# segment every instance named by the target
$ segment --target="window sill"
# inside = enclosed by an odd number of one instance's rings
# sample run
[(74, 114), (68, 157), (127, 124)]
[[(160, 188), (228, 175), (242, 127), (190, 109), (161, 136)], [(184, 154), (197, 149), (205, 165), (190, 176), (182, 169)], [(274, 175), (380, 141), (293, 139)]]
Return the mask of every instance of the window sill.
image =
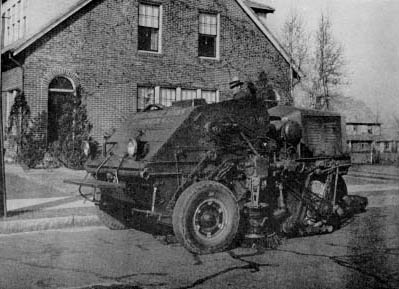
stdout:
[(143, 50), (138, 50), (138, 54), (141, 55), (146, 55), (159, 56), (163, 56), (162, 52), (149, 51)]
[(218, 57), (210, 57), (202, 56), (198, 56), (199, 59), (207, 60), (218, 61), (221, 59)]

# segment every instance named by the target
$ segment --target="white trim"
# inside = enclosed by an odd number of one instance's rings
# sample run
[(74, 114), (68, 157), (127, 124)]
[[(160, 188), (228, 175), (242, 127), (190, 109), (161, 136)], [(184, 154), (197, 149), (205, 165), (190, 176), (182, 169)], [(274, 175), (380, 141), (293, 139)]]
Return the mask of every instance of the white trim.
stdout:
[(59, 73), (51, 78), (48, 84), (49, 87), (51, 83), (55, 78), (60, 77), (67, 79), (71, 84), (73, 88), (74, 89), (63, 89), (51, 88), (53, 89), (48, 88), (48, 91), (55, 92), (70, 92), (75, 94), (76, 92), (77, 87), (74, 80), (69, 77), (68, 76), (61, 73)]
[(160, 98), (160, 86), (155, 86), (154, 89), (155, 99), (155, 103), (158, 103), (159, 104), (161, 99)]
[(296, 64), (292, 62), (288, 54), (280, 43), (274, 35), (270, 32), (266, 26), (262, 24), (262, 23), (254, 13), (251, 8), (246, 5), (243, 0), (236, 0), (236, 1), (257, 26), (263, 33), (271, 42), (280, 53), (287, 62), (292, 65), (292, 69), (296, 71), (299, 76), (302, 77), (304, 76), (303, 72), (298, 68)]
[(181, 101), (182, 99), (182, 89), (181, 87), (177, 87), (176, 90), (176, 101)]
[(163, 32), (162, 34), (163, 28), (163, 6), (161, 5), (159, 5), (159, 25), (158, 42), (158, 53), (161, 54), (162, 54), (163, 49), (162, 42), (162, 38)]
[(64, 89), (50, 88), (49, 90), (50, 92), (54, 92), (69, 93), (75, 93), (75, 90), (68, 89)]
[(217, 18), (217, 28), (218, 32), (217, 39), (216, 56), (216, 59), (220, 60), (220, 46), (221, 30), (221, 20), (220, 13), (218, 13)]

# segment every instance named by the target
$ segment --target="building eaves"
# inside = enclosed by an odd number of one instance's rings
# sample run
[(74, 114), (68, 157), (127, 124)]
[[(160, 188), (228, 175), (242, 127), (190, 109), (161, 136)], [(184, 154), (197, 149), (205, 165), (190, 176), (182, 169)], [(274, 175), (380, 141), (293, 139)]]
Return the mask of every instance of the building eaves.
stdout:
[(4, 47), (1, 52), (2, 54), (6, 52), (11, 51), (14, 56), (16, 56), (38, 40), (53, 29), (59, 25), (93, 1), (94, 0), (82, 0), (75, 5), (66, 13), (50, 22), (50, 24), (43, 29), (29, 37), (25, 39), (22, 39), (13, 43), (8, 46)]
[(254, 10), (256, 12), (272, 13), (276, 10), (270, 6), (263, 4), (258, 3), (253, 1), (247, 0), (245, 2), (247, 6), (248, 6)]
[(289, 55), (278, 40), (264, 24), (262, 24), (258, 17), (254, 14), (253, 10), (244, 2), (246, 0), (235, 0), (241, 7), (245, 12), (251, 19), (255, 24), (263, 33), (266, 37), (269, 40), (282, 56), (285, 60), (291, 67), (293, 71), (297, 74), (299, 78), (304, 76), (304, 74), (296, 64), (294, 63)]

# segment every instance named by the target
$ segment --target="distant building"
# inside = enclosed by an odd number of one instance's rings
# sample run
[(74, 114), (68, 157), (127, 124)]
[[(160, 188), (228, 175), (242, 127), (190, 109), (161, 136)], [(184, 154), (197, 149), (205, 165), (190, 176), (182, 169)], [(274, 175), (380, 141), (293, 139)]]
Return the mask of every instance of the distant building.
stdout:
[(338, 98), (334, 98), (331, 104), (334, 110), (341, 113), (345, 117), (347, 142), (351, 155), (352, 163), (359, 164), (371, 164), (378, 161), (378, 150), (377, 143), (381, 138), (382, 124), (377, 119), (377, 118), (366, 104), (362, 101), (347, 97), (340, 97)]
[[(101, 143), (104, 132), (117, 128), (127, 115), (138, 111), (151, 102), (169, 106), (173, 101), (196, 98), (205, 98), (209, 103), (226, 99), (231, 93), (228, 83), (236, 76), (243, 80), (256, 80), (261, 72), (265, 72), (277, 94), (288, 99), (290, 74), (298, 77), (299, 72), (277, 40), (264, 25), (261, 19), (274, 10), (270, 7), (240, 0), (229, 0), (169, 1), (165, 0), (143, 1), (129, 0), (113, 1), (73, 0), (69, 1), (59, 0), (3, 0), (3, 10), (6, 21), (2, 53), (3, 63), (3, 89), (4, 119), (8, 115), (16, 94), (23, 90), (33, 117), (43, 111), (48, 112), (49, 125), (43, 131), (49, 143), (57, 140), (57, 122), (64, 99), (75, 97), (80, 90), (88, 109), (89, 118), (93, 126), (93, 137)], [(32, 27), (36, 20), (40, 23)]]
[(397, 129), (389, 128), (382, 128), (382, 134), (380, 139), (376, 142), (376, 146), (379, 153), (379, 162), (384, 164), (391, 164), (395, 163), (399, 165), (399, 132)]
[(373, 163), (377, 161), (377, 156), (378, 148), (377, 144), (381, 137), (381, 123), (375, 122), (355, 122), (347, 121), (346, 124), (347, 142), (350, 150), (353, 163)]

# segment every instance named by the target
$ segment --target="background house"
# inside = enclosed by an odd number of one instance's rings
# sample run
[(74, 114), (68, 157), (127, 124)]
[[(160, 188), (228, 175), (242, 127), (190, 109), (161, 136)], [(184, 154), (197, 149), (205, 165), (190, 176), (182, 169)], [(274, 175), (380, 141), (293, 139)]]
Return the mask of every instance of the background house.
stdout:
[(358, 164), (392, 164), (398, 162), (399, 134), (397, 127), (391, 127), (387, 124), (381, 123), (378, 118), (364, 102), (347, 97), (334, 98), (333, 108), (345, 116), (347, 140), (351, 154), (352, 162)]
[(356, 164), (370, 164), (378, 161), (378, 148), (377, 144), (381, 137), (381, 124), (371, 110), (364, 102), (347, 97), (338, 97), (333, 99), (332, 106), (334, 110), (341, 113), (345, 117), (346, 127), (347, 141), (351, 156), (352, 162)]
[[(50, 1), (58, 4), (50, 5), (51, 9), (37, 8), (39, 4), (30, 0), (3, 0), (4, 7), (18, 8), (21, 34), (6, 37), (2, 51), (3, 65), (3, 90), (4, 118), (8, 115), (15, 96), (19, 91), (23, 91), (33, 116), (43, 111), (48, 112), (49, 125), (42, 129), (49, 143), (57, 140), (57, 122), (62, 112), (61, 107), (66, 100), (79, 94), (87, 105), (89, 118), (94, 127), (92, 134), (95, 139), (101, 142), (103, 133), (119, 126), (129, 113), (134, 113), (150, 103), (160, 103), (167, 106), (177, 99), (205, 98), (208, 102), (220, 101), (230, 96), (229, 82), (235, 77), (256, 82), (261, 72), (265, 72), (268, 82), (284, 101), (288, 98), (290, 73), (297, 77), (299, 71), (290, 69), (289, 58), (276, 39), (260, 20), (273, 9), (257, 6), (252, 9), (250, 4), (241, 0), (193, 1), (173, 1), (159, 0), (148, 2), (125, 0), (118, 1), (102, 0)], [(44, 17), (32, 29), (30, 23), (37, 22), (41, 11)], [(13, 26), (17, 18), (11, 20), (6, 27)]]
[(377, 149), (379, 153), (379, 162), (383, 164), (391, 164), (395, 163), (399, 165), (399, 132), (397, 128), (389, 127), (383, 127), (381, 137), (376, 143)]

